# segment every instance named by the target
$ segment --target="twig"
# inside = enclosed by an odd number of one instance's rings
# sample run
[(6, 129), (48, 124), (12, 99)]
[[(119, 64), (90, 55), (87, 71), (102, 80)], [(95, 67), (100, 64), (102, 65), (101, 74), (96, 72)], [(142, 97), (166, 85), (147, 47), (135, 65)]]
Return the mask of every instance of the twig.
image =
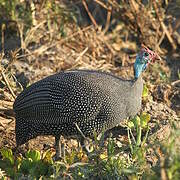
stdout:
[(22, 51), (25, 51), (26, 50), (26, 46), (23, 35), (24, 27), (23, 23), (17, 23), (17, 25), (19, 32), (20, 36), (21, 44)]
[(6, 84), (6, 85), (10, 91), (12, 95), (13, 99), (14, 98), (15, 100), (16, 96), (13, 91), (5, 75), (3, 71), (2, 70), (1, 74)]
[(94, 18), (90, 12), (88, 8), (87, 4), (85, 0), (82, 0), (82, 2), (84, 6), (84, 7), (86, 10), (89, 16), (89, 17), (91, 20), (96, 29), (98, 29), (98, 26)]
[(2, 27), (2, 42), (1, 40), (2, 46), (2, 51), (0, 59), (0, 73), (6, 84), (12, 95), (15, 100), (16, 96), (13, 91), (12, 88), (11, 88), (9, 83), (3, 71), (3, 68), (1, 66), (1, 62), (4, 56), (4, 33), (5, 25), (2, 25), (1, 29)]
[(171, 83), (172, 87), (173, 86), (177, 84), (180, 83), (180, 79), (178, 80), (177, 80)]
[[(71, 38), (74, 38), (72, 37), (76, 36), (82, 32), (86, 31), (91, 28), (92, 28), (92, 25), (88, 26), (84, 28), (79, 30), (65, 38), (61, 40), (56, 42), (57, 43), (50, 44), (52, 45), (48, 46), (41, 51), (41, 53), (42, 53), (49, 49), (49, 48), (53, 48), (54, 47), (58, 44), (61, 44), (65, 42)], [(34, 54), (36, 54), (37, 51), (39, 51), (39, 48), (36, 52), (36, 49), (35, 51), (30, 53), (17, 56), (17, 60), (18, 59), (25, 57), (30, 56)]]
[(94, 1), (105, 9), (109, 11), (111, 11), (111, 8), (109, 8), (102, 2), (98, 0), (94, 0)]
[(5, 130), (5, 125), (1, 122), (0, 121), (0, 126), (2, 126)]
[[(90, 142), (89, 141), (89, 140), (83, 133), (80, 129), (78, 125), (76, 124), (78, 123), (74, 123), (77, 129), (80, 133), (84, 140), (87, 140), (89, 144), (90, 145), (94, 143), (94, 141)], [(81, 147), (85, 147), (88, 153), (89, 152), (90, 152), (88, 148), (87, 149), (86, 144), (85, 144)]]
[(165, 32), (167, 37), (173, 48), (175, 50), (177, 47), (169, 32), (166, 27), (163, 21), (161, 19), (160, 23), (162, 28)]
[(77, 129), (80, 133), (83, 138), (86, 139), (85, 135), (83, 133), (80, 129), (78, 125), (76, 124), (78, 123), (74, 123)]
[(45, 20), (43, 21), (30, 29), (30, 30), (27, 34), (24, 41), (25, 41), (26, 46), (28, 46), (29, 43), (32, 39), (32, 37), (38, 28), (39, 28), (47, 22)]
[(162, 42), (164, 38), (166, 33), (163, 31), (163, 33), (160, 39), (159, 40), (159, 41), (156, 46), (156, 48), (159, 47)]
[(103, 35), (99, 35), (101, 36), (97, 36), (97, 37), (100, 41), (104, 43), (114, 56), (115, 52), (113, 49), (104, 38)]
[(160, 39), (159, 40), (159, 41), (155, 47), (156, 50), (162, 54), (163, 54), (163, 52), (160, 47), (160, 45), (162, 42), (165, 36), (165, 32), (163, 30), (163, 34), (162, 34)]
[[(41, 51), (41, 53), (45, 52), (46, 51), (50, 48), (52, 48), (58, 45), (59, 44), (65, 43), (65, 42), (71, 38), (74, 38), (72, 37), (76, 36), (82, 32), (83, 32), (93, 27), (92, 26), (91, 24), (90, 26), (86, 27), (83, 29), (81, 29), (76, 32), (61, 40), (56, 42), (57, 43), (54, 43), (49, 46), (48, 46)], [(33, 52), (32, 54), (36, 54), (37, 51), (39, 51), (39, 48), (38, 50)]]
[[(2, 70), (3, 71), (5, 75), (6, 73), (15, 60), (17, 60), (17, 55), (18, 51), (22, 48), (20, 48), (18, 49), (13, 52), (11, 50), (11, 57), (10, 61), (7, 66), (8, 67), (4, 68), (0, 67), (0, 74)], [(0, 56), (1, 62), (4, 56), (4, 53), (1, 53), (1, 58)], [(0, 77), (0, 81), (1, 81), (3, 77), (1, 75)], [(1, 67), (1, 63), (0, 65)]]
[(28, 2), (30, 3), (31, 12), (32, 18), (32, 22), (33, 26), (36, 26), (37, 24), (36, 18), (35, 13), (36, 15), (36, 10), (35, 5), (33, 1)]
[(108, 3), (112, 5), (112, 6), (116, 8), (120, 6), (119, 5), (117, 1), (108, 0)]
[(1, 41), (2, 49), (2, 53), (0, 55), (0, 74), (3, 70), (3, 68), (1, 66), (2, 60), (4, 56), (4, 31), (5, 27), (4, 23), (1, 27), (1, 37), (2, 35)]
[(111, 9), (112, 11), (111, 7), (107, 14), (106, 23), (105, 27), (104, 32), (105, 33), (108, 31), (110, 23), (111, 17)]
[(88, 51), (88, 47), (86, 47), (79, 55), (76, 59), (75, 62), (79, 61), (82, 56)]
[(12, 74), (12, 76), (15, 82), (20, 86), (21, 90), (22, 92), (24, 88), (23, 87), (19, 81), (17, 80), (16, 76)]
[(4, 53), (4, 36), (5, 24), (2, 24), (1, 28), (1, 32), (2, 40), (1, 38), (2, 50), (3, 55)]
[(77, 162), (69, 166), (69, 168), (74, 168), (78, 166), (83, 166), (88, 164), (89, 163)]
[(160, 23), (162, 29), (165, 33), (168, 39), (174, 50), (178, 47), (176, 45), (168, 30), (162, 19), (159, 14), (157, 5), (155, 1), (153, 1), (154, 8), (158, 19)]
[(11, 54), (10, 61), (7, 66), (8, 67), (4, 68), (4, 73), (6, 73), (8, 69), (12, 66), (13, 62), (15, 62), (17, 60), (18, 54), (18, 52), (22, 49), (20, 48), (16, 49), (15, 51), (11, 51), (10, 54)]

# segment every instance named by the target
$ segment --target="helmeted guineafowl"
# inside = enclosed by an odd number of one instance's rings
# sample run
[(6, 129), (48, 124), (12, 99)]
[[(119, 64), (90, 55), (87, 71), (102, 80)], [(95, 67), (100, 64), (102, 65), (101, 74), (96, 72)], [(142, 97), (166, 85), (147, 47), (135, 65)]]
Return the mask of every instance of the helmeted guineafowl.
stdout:
[(55, 137), (56, 145), (59, 144), (60, 135), (67, 136), (79, 135), (77, 125), (84, 135), (88, 137), (93, 135), (94, 132), (100, 133), (103, 130), (107, 130), (112, 128), (128, 117), (136, 115), (141, 107), (141, 99), (143, 88), (143, 82), (140, 74), (145, 70), (149, 62), (157, 58), (157, 55), (146, 47), (142, 47), (136, 58), (136, 61), (134, 65), (135, 78), (132, 80), (124, 80), (111, 74), (92, 70), (71, 70), (52, 75), (33, 84), (24, 90), (16, 99), (14, 105), (14, 109), (16, 116), (16, 126), (15, 124), (16, 142), (17, 146), (25, 143), (29, 140), (39, 135), (52, 135)]

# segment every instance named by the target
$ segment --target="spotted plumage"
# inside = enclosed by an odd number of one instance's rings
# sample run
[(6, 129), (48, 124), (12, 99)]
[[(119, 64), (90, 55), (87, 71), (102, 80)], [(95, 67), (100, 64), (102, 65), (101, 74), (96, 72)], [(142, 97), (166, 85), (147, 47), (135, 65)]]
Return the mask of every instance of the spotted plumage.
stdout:
[(135, 74), (137, 79), (131, 80), (124, 80), (111, 74), (92, 70), (72, 70), (52, 75), (33, 84), (23, 91), (16, 99), (14, 105), (14, 110), (16, 114), (16, 125), (15, 129), (16, 135), (16, 142), (18, 146), (25, 143), (30, 139), (34, 138), (39, 135), (53, 135), (59, 140), (60, 135), (69, 136), (79, 135), (79, 132), (75, 124), (76, 123), (85, 136), (92, 136), (94, 132), (100, 133), (103, 130), (109, 129), (115, 126), (128, 117), (133, 116), (141, 109), (141, 98), (143, 87), (143, 82), (140, 74), (146, 68), (141, 68), (142, 64), (147, 65), (147, 53), (144, 62), (143, 60), (142, 49), (141, 51), (141, 55), (138, 54), (135, 65), (135, 70), (139, 72)]

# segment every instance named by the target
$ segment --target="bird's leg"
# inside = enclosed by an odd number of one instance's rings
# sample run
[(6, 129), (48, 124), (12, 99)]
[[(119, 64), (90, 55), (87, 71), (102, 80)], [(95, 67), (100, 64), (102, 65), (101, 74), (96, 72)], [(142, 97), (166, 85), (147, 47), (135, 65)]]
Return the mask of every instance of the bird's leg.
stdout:
[(65, 152), (64, 143), (61, 143), (61, 139), (60, 136), (55, 136), (55, 145), (56, 153), (55, 160), (58, 160), (63, 158), (65, 162)]
[(57, 161), (60, 157), (61, 159), (61, 147), (60, 136), (55, 136), (55, 146), (56, 154), (55, 158)]
[(65, 144), (63, 142), (61, 145), (62, 157), (64, 161), (65, 162), (66, 162), (65, 155), (66, 157), (65, 152)]
[(62, 139), (62, 135), (60, 138), (60, 147), (61, 159), (65, 160), (63, 161), (65, 162), (66, 161), (65, 158), (65, 143)]

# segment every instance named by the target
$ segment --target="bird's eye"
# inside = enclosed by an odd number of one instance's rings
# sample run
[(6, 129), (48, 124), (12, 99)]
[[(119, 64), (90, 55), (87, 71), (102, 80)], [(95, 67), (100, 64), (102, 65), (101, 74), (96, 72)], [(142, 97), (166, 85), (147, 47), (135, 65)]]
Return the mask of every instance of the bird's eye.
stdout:
[(146, 57), (150, 55), (149, 54), (148, 52), (144, 52), (144, 56)]

